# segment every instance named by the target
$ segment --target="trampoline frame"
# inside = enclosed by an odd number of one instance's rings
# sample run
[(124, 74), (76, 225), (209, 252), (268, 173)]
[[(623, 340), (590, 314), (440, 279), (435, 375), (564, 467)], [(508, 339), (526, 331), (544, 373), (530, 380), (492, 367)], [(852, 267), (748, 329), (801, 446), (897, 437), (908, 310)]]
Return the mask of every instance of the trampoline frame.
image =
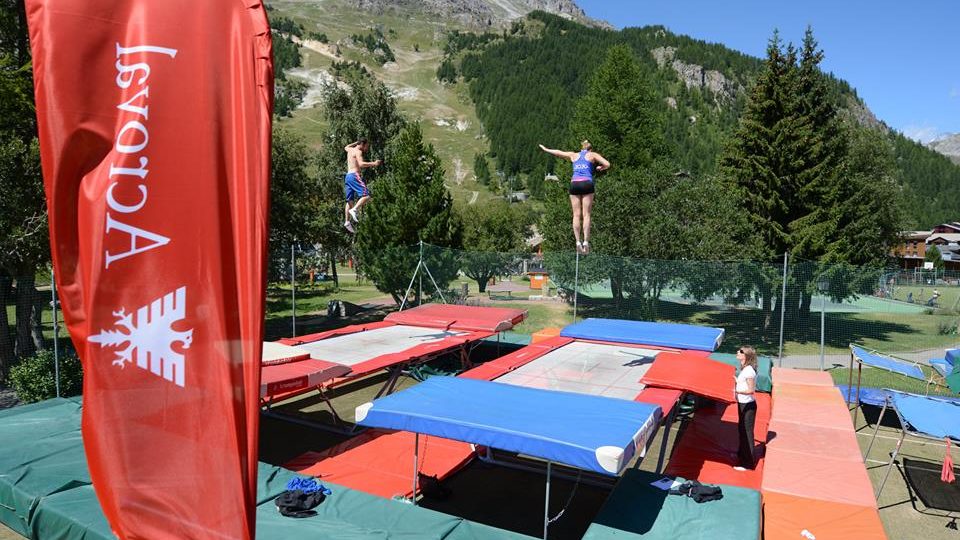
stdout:
[[(861, 406), (860, 395), (862, 376), (862, 370), (864, 362), (854, 353), (854, 347), (856, 346), (872, 354), (885, 357), (894, 361), (913, 365), (919, 368), (923, 365), (920, 363), (850, 343), (849, 345), (850, 351), (850, 361), (848, 369), (848, 379), (847, 392), (845, 396), (845, 402), (850, 406), (853, 389), (853, 368), (855, 360), (857, 364), (857, 372), (856, 397), (853, 409), (854, 413), (853, 424), (856, 426), (859, 410)], [(949, 388), (942, 383), (946, 380), (934, 369), (930, 378), (919, 379), (896, 371), (890, 370), (881, 366), (876, 366), (868, 364), (871, 368), (880, 369), (916, 380), (923, 380), (925, 383), (925, 396), (929, 394), (931, 385), (940, 388)]]
[[(358, 426), (349, 427), (336, 410), (332, 402), (331, 391), (341, 386), (355, 382), (383, 371), (387, 372), (387, 378), (382, 385), (373, 400), (390, 394), (395, 390), (400, 378), (408, 370), (446, 355), (459, 353), (460, 364), (465, 370), (473, 366), (469, 359), (470, 353), (485, 339), (493, 336), (494, 332), (466, 332), (470, 339), (451, 344), (447, 347), (409, 358), (377, 369), (364, 371), (357, 373), (350, 372), (342, 376), (330, 378), (318, 384), (275, 395), (262, 397), (260, 402), (262, 414), (268, 417), (337, 433), (352, 434), (361, 430)], [(275, 411), (273, 405), (309, 393), (317, 390), (317, 396), (330, 411), (334, 425), (304, 419), (291, 415)], [(356, 332), (338, 333), (305, 343), (312, 343), (361, 332), (372, 332), (389, 326), (370, 329), (361, 329)], [(496, 333), (499, 345), (501, 333)], [(450, 336), (462, 339), (465, 336)]]
[[(888, 395), (885, 400), (880, 416), (877, 421), (873, 435), (863, 458), (865, 464), (876, 439), (885, 414), (888, 408), (893, 410), (896, 414), (901, 426), (901, 433), (898, 439), (894, 450), (890, 455), (890, 459), (888, 463), (881, 483), (875, 494), (875, 498), (879, 499), (892, 468), (901, 449), (903, 442), (908, 434), (914, 437), (942, 443), (943, 438), (931, 436), (915, 429), (908, 430), (906, 426), (911, 425), (891, 402), (891, 397)], [(883, 389), (887, 391), (907, 395), (912, 395), (920, 397), (928, 397), (889, 389)], [(941, 445), (946, 448), (945, 444)]]

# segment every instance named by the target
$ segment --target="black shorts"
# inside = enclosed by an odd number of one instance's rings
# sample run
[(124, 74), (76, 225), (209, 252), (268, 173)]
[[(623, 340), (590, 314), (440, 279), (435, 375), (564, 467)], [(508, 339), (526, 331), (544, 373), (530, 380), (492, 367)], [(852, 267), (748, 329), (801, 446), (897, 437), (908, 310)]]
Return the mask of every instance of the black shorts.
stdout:
[(569, 194), (572, 195), (576, 195), (580, 196), (584, 195), (593, 194), (595, 191), (595, 183), (591, 181), (572, 181), (570, 185)]

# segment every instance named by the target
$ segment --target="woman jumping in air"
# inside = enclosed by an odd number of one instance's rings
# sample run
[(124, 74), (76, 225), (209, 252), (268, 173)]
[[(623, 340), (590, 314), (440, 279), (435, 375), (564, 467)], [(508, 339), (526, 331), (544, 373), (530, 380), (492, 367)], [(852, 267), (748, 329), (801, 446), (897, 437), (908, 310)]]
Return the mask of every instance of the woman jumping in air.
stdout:
[(538, 146), (544, 151), (555, 156), (568, 159), (573, 163), (573, 173), (569, 193), (573, 216), (573, 227), (578, 253), (590, 253), (589, 241), (591, 222), (591, 216), (595, 190), (594, 173), (610, 169), (610, 163), (602, 156), (592, 150), (591, 143), (587, 140), (582, 140), (580, 152), (568, 152), (546, 148), (542, 144)]

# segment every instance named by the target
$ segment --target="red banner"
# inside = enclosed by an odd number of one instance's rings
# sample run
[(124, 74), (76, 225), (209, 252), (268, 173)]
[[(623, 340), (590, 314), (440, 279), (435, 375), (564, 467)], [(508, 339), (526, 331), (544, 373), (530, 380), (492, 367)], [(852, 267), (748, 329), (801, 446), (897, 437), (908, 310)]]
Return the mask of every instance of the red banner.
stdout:
[(113, 530), (120, 538), (253, 538), (257, 480), (258, 404), (264, 292), (273, 82), (270, 33), (263, 6), (254, 0), (26, 0), (33, 55), (37, 110), (55, 273), (66, 322), (84, 368), (83, 437), (94, 489)]

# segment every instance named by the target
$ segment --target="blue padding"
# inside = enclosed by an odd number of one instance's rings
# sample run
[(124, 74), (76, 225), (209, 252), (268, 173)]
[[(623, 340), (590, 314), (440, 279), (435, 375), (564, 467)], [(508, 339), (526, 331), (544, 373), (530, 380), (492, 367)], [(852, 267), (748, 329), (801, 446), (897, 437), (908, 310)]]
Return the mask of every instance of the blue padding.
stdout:
[(944, 358), (935, 358), (929, 360), (930, 366), (942, 376), (947, 377), (952, 372), (953, 366)]
[(714, 351), (723, 341), (724, 329), (684, 324), (592, 318), (566, 327), (561, 331), (561, 336), (578, 339), (584, 339), (609, 342), (646, 345), (695, 350)]
[[(891, 393), (879, 388), (865, 387), (861, 387), (859, 395), (859, 403), (882, 407), (886, 399), (891, 396)], [(848, 388), (847, 384), (838, 384), (837, 387), (840, 391), (844, 399), (848, 403), (853, 404), (857, 402), (857, 390), (855, 386)]]
[(913, 428), (922, 434), (938, 438), (948, 437), (960, 441), (960, 403), (950, 400), (946, 400), (898, 392), (893, 392), (893, 403), (901, 417)]
[(954, 366), (958, 365), (960, 358), (960, 349), (947, 349), (945, 352), (945, 360), (950, 366)]
[(410, 431), (502, 449), (608, 475), (617, 475), (655, 433), (661, 414), (659, 406), (618, 399), (522, 387), (486, 381), (437, 376), (408, 389), (360, 406), (357, 410), (357, 423), (366, 426)]
[(854, 355), (863, 363), (875, 367), (902, 374), (909, 377), (921, 380), (925, 380), (924, 374), (918, 365), (895, 359), (889, 357), (871, 353), (860, 347), (855, 346), (851, 346)]

